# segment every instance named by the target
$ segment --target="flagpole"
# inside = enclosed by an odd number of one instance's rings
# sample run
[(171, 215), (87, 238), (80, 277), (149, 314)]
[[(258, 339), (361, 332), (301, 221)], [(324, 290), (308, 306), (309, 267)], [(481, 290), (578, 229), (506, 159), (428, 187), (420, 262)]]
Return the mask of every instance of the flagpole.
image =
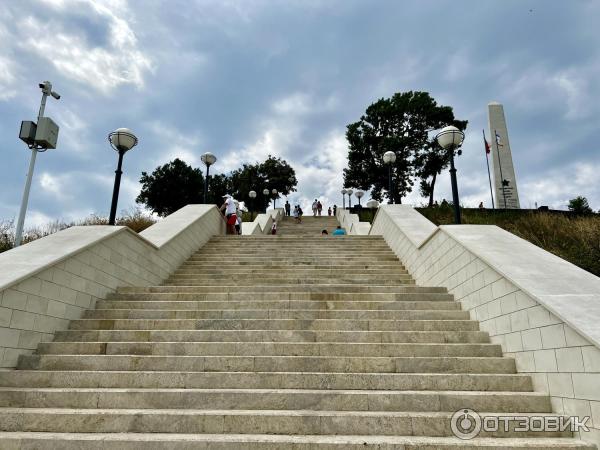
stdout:
[(498, 137), (497, 130), (494, 130), (494, 140), (496, 144), (496, 149), (498, 157), (498, 164), (500, 173), (501, 181), (501, 185), (504, 203), (504, 210), (508, 209), (507, 208), (504, 181), (502, 170), (500, 156), (498, 141)]
[(485, 136), (485, 130), (482, 130), (485, 148), (486, 160), (488, 175), (490, 191), (491, 199), (493, 210), (495, 210), (495, 206), (491, 178), (489, 163), (488, 149), (487, 142)]

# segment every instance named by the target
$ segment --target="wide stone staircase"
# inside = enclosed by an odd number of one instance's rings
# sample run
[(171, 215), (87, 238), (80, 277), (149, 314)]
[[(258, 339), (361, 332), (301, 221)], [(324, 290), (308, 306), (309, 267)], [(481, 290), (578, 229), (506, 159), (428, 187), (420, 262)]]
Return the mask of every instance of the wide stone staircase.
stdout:
[(218, 236), (201, 248), (160, 287), (123, 287), (70, 325), (69, 331), (57, 332), (53, 342), (39, 344), (36, 354), (20, 358), (18, 370), (0, 372), (0, 449), (446, 449), (591, 449), (596, 447), (571, 438), (569, 432), (540, 432), (488, 431), (469, 441), (453, 437), (450, 420), (456, 410), (470, 408), (486, 415), (543, 416), (552, 412), (548, 396), (533, 392), (530, 376), (516, 374), (514, 360), (502, 357), (502, 352), (443, 288), (417, 286), (382, 238), (375, 236), (320, 236), (321, 229), (335, 229), (336, 219), (304, 217), (302, 225), (286, 218), (280, 224), (277, 236)]

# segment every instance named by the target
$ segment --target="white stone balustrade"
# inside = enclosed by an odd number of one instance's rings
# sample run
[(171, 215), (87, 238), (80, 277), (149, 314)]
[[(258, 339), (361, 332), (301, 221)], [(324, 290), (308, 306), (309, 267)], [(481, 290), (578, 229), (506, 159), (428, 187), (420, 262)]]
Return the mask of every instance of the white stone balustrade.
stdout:
[(225, 234), (225, 223), (217, 208), (210, 205), (188, 205), (138, 234), (123, 226), (79, 226), (70, 228), (0, 254), (0, 367), (9, 368), (15, 366), (19, 355), (32, 353), (39, 342), (52, 340), (54, 331), (66, 329), (70, 320), (80, 318), (86, 309), (94, 308), (95, 302), (121, 286), (139, 286), (158, 285), (214, 235)]
[(551, 396), (554, 412), (569, 415), (590, 416), (590, 432), (580, 434), (581, 439), (600, 444), (600, 279), (560, 258), (496, 226), (468, 225), (450, 225), (437, 227), (411, 207), (404, 205), (381, 205), (369, 234), (383, 236), (420, 286), (445, 286), (480, 325), (482, 330), (489, 333), (493, 342), (501, 344), (504, 354), (515, 357), (518, 371), (532, 376), (536, 390), (547, 393)]

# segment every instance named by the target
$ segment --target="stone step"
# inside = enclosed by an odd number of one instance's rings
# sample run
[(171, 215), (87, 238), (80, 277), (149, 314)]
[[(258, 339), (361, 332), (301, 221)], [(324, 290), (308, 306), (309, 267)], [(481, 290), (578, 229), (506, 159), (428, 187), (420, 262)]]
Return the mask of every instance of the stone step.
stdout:
[(364, 320), (376, 319), (383, 320), (418, 320), (469, 319), (469, 313), (458, 309), (456, 303), (452, 303), (448, 309), (387, 310), (351, 310), (309, 309), (305, 310), (297, 309), (244, 309), (186, 310), (134, 310), (120, 309), (86, 310), (83, 316), (84, 319), (112, 320), (141, 319), (179, 320), (198, 319), (295, 319), (305, 320), (322, 319), (344, 319), (353, 320), (357, 319)]
[(37, 353), (43, 355), (145, 355), (166, 356), (170, 355), (185, 356), (323, 356), (358, 357), (499, 357), (503, 355), (500, 345), (488, 343), (343, 343), (257, 342), (52, 342), (39, 344)]
[(276, 276), (270, 278), (256, 277), (257, 276), (236, 278), (224, 276), (204, 276), (192, 275), (188, 276), (182, 275), (175, 275), (168, 278), (164, 285), (185, 286), (201, 285), (202, 286), (220, 286), (227, 282), (245, 285), (251, 285), (257, 281), (264, 285), (279, 285), (283, 283), (287, 285), (322, 285), (337, 284), (341, 283), (355, 285), (361, 285), (374, 282), (379, 285), (392, 286), (407, 284), (414, 284), (414, 280), (409, 275), (402, 275), (394, 276), (389, 279), (383, 279), (378, 276), (368, 277), (364, 276), (336, 277), (322, 277), (316, 278)]
[[(388, 293), (359, 293), (311, 292), (243, 292), (232, 293), (214, 292), (194, 292), (195, 287), (163, 286), (160, 291), (143, 291), (137, 292), (133, 291), (119, 292), (107, 295), (108, 301), (121, 302), (125, 301), (146, 302), (169, 302), (173, 301), (184, 302), (217, 302), (221, 303), (250, 302), (294, 301), (315, 302), (327, 302), (328, 306), (344, 302), (384, 302), (389, 303), (407, 301), (453, 301), (452, 295), (445, 293), (410, 292)], [(398, 290), (405, 290), (405, 288), (416, 287), (413, 285), (406, 285), (398, 288)]]
[(321, 342), (384, 343), (392, 342), (407, 343), (490, 343), (488, 332), (478, 331), (389, 331), (385, 332), (373, 331), (315, 331), (293, 330), (124, 330), (66, 330), (55, 333), (54, 342), (200, 342)]
[(311, 263), (329, 264), (339, 266), (356, 262), (363, 263), (387, 261), (389, 262), (398, 261), (396, 255), (350, 256), (342, 255), (316, 256), (290, 255), (284, 256), (258, 255), (254, 254), (242, 255), (236, 254), (226, 254), (227, 258), (225, 261), (223, 254), (193, 256), (187, 261), (211, 261), (221, 264), (226, 264), (240, 262), (245, 262), (262, 263), (267, 257), (270, 262), (293, 263), (302, 263), (313, 264)]
[[(468, 320), (468, 312), (460, 311), (444, 312), (445, 319), (420, 319), (396, 320), (374, 319), (358, 320), (336, 319), (83, 319), (70, 321), (69, 329), (76, 330), (105, 330), (114, 329), (131, 330), (164, 329), (175, 330), (181, 329), (194, 330), (210, 329), (237, 330), (316, 330), (343, 331), (472, 331), (478, 330), (478, 322)], [(450, 319), (450, 314), (463, 319)], [(415, 311), (415, 315), (423, 312)]]
[(488, 391), (528, 392), (532, 391), (531, 376), (522, 374), (460, 374), (442, 373), (438, 374), (426, 373), (351, 373), (287, 372), (213, 372), (99, 371), (18, 370), (0, 372), (0, 387), (54, 387), (125, 388), (237, 388), (241, 386), (250, 389), (318, 389), (401, 390)]
[(172, 356), (124, 355), (22, 355), (19, 359), (18, 369), (35, 370), (81, 370), (124, 371), (138, 370), (145, 371), (172, 371), (221, 372), (225, 371), (244, 372), (308, 372), (413, 373), (485, 373), (489, 374), (516, 373), (514, 359), (499, 357), (348, 357), (326, 356)]
[[(208, 410), (130, 409), (79, 409), (57, 408), (0, 408), (0, 431), (28, 431), (81, 433), (96, 432), (210, 433), (310, 435), (358, 435), (423, 436), (452, 436), (451, 425), (451, 412), (340, 411), (280, 410)], [(481, 431), (480, 437), (571, 437), (571, 433), (545, 431), (515, 432), (516, 421), (511, 421), (507, 432), (502, 427), (496, 432)], [(530, 413), (513, 413), (512, 416), (521, 417), (535, 415)]]
[(174, 275), (185, 274), (228, 275), (233, 278), (245, 275), (260, 277), (274, 274), (291, 275), (299, 275), (308, 276), (312, 275), (327, 276), (333, 276), (357, 274), (367, 275), (372, 274), (382, 277), (390, 275), (395, 275), (408, 274), (408, 271), (402, 268), (375, 269), (349, 268), (340, 269), (322, 268), (321, 269), (292, 266), (281, 266), (277, 268), (271, 267), (266, 268), (262, 266), (253, 268), (248, 268), (243, 266), (235, 267), (217, 268), (206, 266), (199, 267), (193, 266), (182, 266), (173, 273)]
[(451, 437), (348, 435), (295, 435), (291, 436), (267, 434), (182, 434), (160, 433), (43, 433), (5, 432), (0, 434), (0, 446), (5, 449), (84, 450), (188, 450), (195, 449), (246, 450), (320, 450), (383, 450), (457, 450), (461, 449), (498, 450), (528, 449), (533, 450), (596, 450), (594, 445), (578, 440), (567, 438), (478, 438), (466, 441)]
[(225, 285), (218, 288), (208, 285), (180, 286), (163, 286), (155, 288), (148, 287), (128, 288), (122, 288), (117, 291), (117, 294), (126, 293), (137, 293), (150, 292), (154, 293), (167, 292), (183, 293), (190, 292), (195, 293), (232, 293), (241, 292), (249, 295), (255, 293), (266, 292), (270, 293), (295, 292), (336, 293), (334, 294), (349, 293), (355, 294), (362, 293), (398, 293), (411, 292), (411, 290), (406, 289), (413, 286), (417, 288), (413, 292), (446, 292), (446, 289), (441, 289), (417, 287), (414, 285), (400, 285), (396, 286), (378, 285), (329, 284), (310, 284), (302, 285), (275, 284), (271, 285)]
[(505, 392), (439, 391), (350, 390), (296, 389), (201, 389), (187, 388), (183, 389), (97, 388), (0, 388), (0, 408), (87, 408), (94, 407), (100, 409), (189, 409), (205, 406), (220, 410), (283, 410), (340, 411), (412, 411), (425, 412), (454, 411), (467, 407), (473, 410), (503, 412), (518, 411), (522, 413), (551, 412), (550, 398), (545, 394), (530, 392)]
[(306, 301), (296, 300), (263, 301), (259, 300), (235, 301), (137, 301), (98, 300), (96, 304), (97, 310), (108, 309), (139, 310), (212, 310), (220, 308), (225, 308), (229, 310), (255, 309), (288, 310), (391, 310), (435, 310), (442, 309), (447, 310), (460, 309), (459, 302), (439, 300), (403, 301), (348, 301), (344, 300), (330, 301), (310, 300)]

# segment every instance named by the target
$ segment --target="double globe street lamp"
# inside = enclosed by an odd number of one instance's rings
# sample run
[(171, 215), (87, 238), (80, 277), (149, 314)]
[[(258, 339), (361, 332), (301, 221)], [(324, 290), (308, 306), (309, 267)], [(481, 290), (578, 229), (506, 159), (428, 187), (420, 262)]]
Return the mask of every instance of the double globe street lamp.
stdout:
[[(452, 191), (454, 210), (455, 224), (461, 224), (461, 219), (459, 197), (457, 183), (456, 170), (454, 162), (454, 152), (461, 146), (464, 139), (464, 133), (454, 126), (447, 126), (438, 133), (435, 138), (438, 143), (441, 147), (449, 152), (450, 158), (450, 170)], [(461, 155), (461, 150), (458, 150), (458, 155)]]
[(108, 139), (111, 146), (119, 154), (117, 168), (115, 172), (115, 177), (109, 221), (109, 225), (115, 225), (116, 214), (122, 171), (122, 165), (124, 154), (138, 144), (138, 140), (131, 130), (124, 128), (119, 128), (108, 135)]
[(393, 165), (396, 160), (396, 156), (395, 152), (391, 151), (386, 151), (383, 156), (383, 160), (384, 164), (388, 166), (388, 188), (389, 204), (394, 204), (394, 197), (392, 177), (392, 171)]
[(208, 189), (209, 170), (210, 166), (216, 163), (217, 159), (215, 155), (210, 152), (206, 152), (201, 156), (201, 160), (206, 166), (206, 175), (204, 181), (203, 203), (205, 204), (207, 203)]

